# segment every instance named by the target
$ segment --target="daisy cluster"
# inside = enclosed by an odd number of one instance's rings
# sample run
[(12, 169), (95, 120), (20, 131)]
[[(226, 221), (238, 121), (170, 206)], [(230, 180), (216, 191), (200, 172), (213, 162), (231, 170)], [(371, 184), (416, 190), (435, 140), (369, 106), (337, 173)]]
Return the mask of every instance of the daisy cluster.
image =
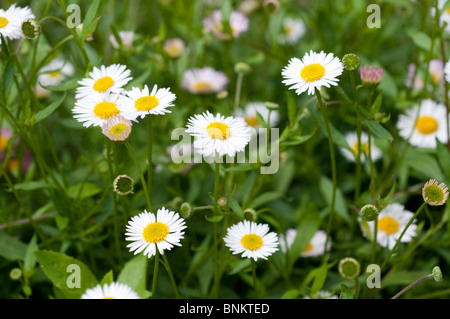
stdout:
[(176, 97), (168, 88), (160, 88), (155, 84), (151, 90), (146, 84), (143, 89), (133, 87), (128, 91), (123, 88), (128, 82), (132, 80), (131, 72), (125, 65), (117, 64), (107, 66), (103, 65), (98, 68), (94, 67), (92, 72), (89, 73), (89, 77), (83, 79), (78, 82), (80, 86), (76, 90), (76, 103), (73, 109), (74, 117), (86, 127), (95, 126), (101, 127), (102, 133), (110, 139), (116, 141), (122, 141), (127, 139), (131, 131), (132, 122), (138, 122), (138, 118), (143, 118), (148, 115), (160, 115), (172, 112), (168, 108), (173, 106), (173, 102)]

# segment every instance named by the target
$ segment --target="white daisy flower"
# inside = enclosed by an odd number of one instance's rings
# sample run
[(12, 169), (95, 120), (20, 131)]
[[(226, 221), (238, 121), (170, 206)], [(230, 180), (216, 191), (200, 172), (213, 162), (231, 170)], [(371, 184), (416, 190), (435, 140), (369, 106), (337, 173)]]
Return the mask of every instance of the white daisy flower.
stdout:
[[(228, 39), (230, 38), (229, 34), (225, 33), (224, 34), (222, 13), (220, 10), (215, 10), (211, 15), (203, 19), (203, 25), (207, 31), (212, 32), (217, 38), (224, 39)], [(231, 30), (232, 36), (236, 38), (243, 32), (247, 31), (249, 24), (249, 20), (242, 12), (232, 11), (229, 18), (229, 22)]]
[(215, 70), (210, 67), (205, 67), (203, 68), (197, 68), (189, 69), (184, 72), (182, 77), (181, 86), (185, 89), (195, 94), (212, 93), (216, 93), (224, 90), (230, 80), (227, 77), (223, 72)]
[[(410, 220), (415, 214), (405, 209), (404, 206), (398, 203), (393, 203), (388, 205), (383, 209), (380, 212), (378, 216), (377, 241), (381, 246), (392, 249), (406, 226)], [(408, 228), (402, 238), (400, 242), (410, 242), (416, 234), (417, 226), (414, 221)], [(370, 231), (370, 237), (374, 230), (374, 222), (366, 222), (369, 228), (362, 233), (367, 237), (366, 231)]]
[(184, 41), (178, 38), (174, 38), (170, 39), (166, 39), (163, 45), (163, 50), (172, 58), (176, 58), (180, 56), (184, 51), (185, 47), (185, 45)]
[(102, 124), (102, 133), (111, 140), (116, 141), (122, 141), (126, 140), (129, 136), (131, 132), (132, 125), (131, 121), (127, 119), (123, 116), (119, 114), (108, 119)]
[(114, 64), (106, 67), (103, 64), (100, 68), (94, 67), (92, 72), (89, 73), (89, 78), (85, 78), (79, 81), (80, 87), (77, 87), (75, 99), (81, 99), (94, 93), (106, 94), (107, 93), (121, 93), (122, 87), (132, 79), (130, 76), (130, 72), (125, 65), (118, 64)]
[(310, 53), (306, 53), (302, 60), (296, 58), (292, 58), (287, 66), (283, 69), (282, 74), (285, 80), (281, 82), (295, 90), (298, 95), (306, 91), (307, 91), (308, 95), (314, 95), (316, 87), (319, 91), (322, 86), (329, 87), (331, 85), (336, 86), (338, 81), (337, 76), (341, 75), (343, 71), (343, 66), (339, 58), (334, 57), (332, 53), (325, 54), (322, 50), (320, 53), (313, 52), (311, 49)]
[(282, 27), (283, 27), (281, 36), (279, 39), (280, 44), (289, 44), (291, 45), (296, 43), (305, 35), (306, 31), (306, 27), (304, 23), (301, 19), (296, 19), (287, 17), (283, 20)]
[(220, 156), (226, 155), (233, 157), (238, 152), (243, 151), (251, 139), (251, 135), (249, 127), (242, 118), (226, 117), (219, 114), (215, 116), (207, 110), (205, 113), (196, 115), (189, 118), (186, 132), (194, 137), (194, 149), (201, 154), (206, 157), (210, 156), (214, 157), (216, 153)]
[(416, 105), (412, 108), (407, 110), (405, 114), (400, 114), (398, 119), (397, 126), (401, 137), (407, 140), (409, 139), (409, 143), (412, 145), (424, 148), (436, 148), (436, 138), (445, 145), (447, 143), (446, 120), (447, 115), (445, 106), (430, 99), (423, 100), (419, 111), (419, 106)]
[[(313, 236), (310, 241), (300, 255), (303, 257), (314, 257), (318, 256), (323, 255), (326, 239), (326, 232), (322, 230), (318, 230)], [(297, 235), (296, 229), (288, 228), (285, 235), (280, 234), (280, 241), (279, 241), (282, 252), (287, 252), (287, 247), (291, 247)], [(331, 245), (330, 240), (327, 244), (327, 250), (331, 250)]]
[(131, 289), (128, 285), (116, 282), (112, 282), (111, 284), (105, 284), (102, 286), (99, 284), (91, 289), (87, 289), (80, 299), (140, 299), (137, 293)]
[[(132, 47), (135, 34), (134, 31), (120, 31), (119, 30), (118, 35), (122, 43), (123, 47), (127, 48), (131, 48)], [(119, 49), (120, 46), (114, 34), (109, 35), (109, 40), (111, 44), (115, 49)]]
[(23, 20), (30, 19), (35, 19), (35, 15), (34, 15), (29, 7), (16, 7), (16, 2), (6, 10), (0, 9), (0, 34), (2, 34), (4, 38), (13, 40), (18, 39), (24, 38), (24, 36), (21, 28)]
[(144, 118), (147, 114), (158, 115), (162, 115), (172, 112), (166, 108), (174, 106), (173, 102), (176, 98), (175, 94), (171, 93), (169, 88), (159, 88), (155, 84), (152, 90), (151, 93), (147, 85), (145, 85), (143, 90), (134, 87), (129, 91), (124, 92), (120, 97), (119, 102), (123, 109), (123, 115), (130, 120), (135, 120), (139, 117)]
[(95, 126), (101, 126), (109, 119), (120, 114), (121, 112), (118, 102), (119, 94), (109, 94), (105, 95), (96, 93), (88, 96), (80, 100), (76, 101), (75, 106), (72, 111), (75, 114), (74, 117), (76, 119), (80, 122), (84, 122), (82, 126), (88, 127), (92, 125)]
[(276, 251), (278, 250), (278, 239), (277, 234), (273, 232), (269, 232), (269, 226), (266, 224), (259, 224), (245, 220), (228, 228), (226, 236), (224, 237), (225, 245), (230, 248), (231, 252), (234, 254), (238, 254), (242, 253), (242, 257), (253, 258), (255, 261), (259, 258), (266, 259)]
[(183, 237), (184, 233), (183, 231), (186, 227), (184, 219), (179, 216), (180, 215), (163, 207), (157, 211), (156, 215), (146, 211), (138, 215), (131, 218), (126, 228), (126, 240), (133, 242), (127, 245), (127, 246), (135, 255), (141, 252), (149, 258), (156, 254), (157, 248), (160, 254), (164, 254), (164, 250), (171, 250), (173, 246), (181, 246), (180, 241)]
[(328, 291), (322, 290), (321, 290), (312, 296), (313, 297), (307, 296), (303, 297), (303, 299), (339, 299), (338, 296), (334, 295), (333, 294), (333, 293)]
[[(352, 162), (356, 162), (356, 157), (358, 153), (358, 141), (356, 132), (350, 132), (344, 135), (347, 142), (351, 149), (351, 151), (345, 148), (339, 148), (346, 159)], [(369, 153), (368, 136), (366, 132), (361, 132), (361, 146), (362, 150), (360, 156), (360, 160), (363, 164), (367, 156), (368, 157)], [(372, 138), (371, 147), (371, 153), (372, 161), (374, 162), (381, 158), (382, 154), (381, 150), (375, 146)]]
[(257, 114), (258, 112), (267, 124), (268, 120), (271, 128), (277, 125), (279, 121), (279, 111), (270, 111), (270, 120), (269, 117), (269, 111), (266, 106), (264, 102), (251, 102), (246, 105), (244, 110), (238, 109), (236, 113), (237, 117), (243, 117), (246, 122), (250, 126), (254, 128), (258, 128), (262, 127), (257, 118)]

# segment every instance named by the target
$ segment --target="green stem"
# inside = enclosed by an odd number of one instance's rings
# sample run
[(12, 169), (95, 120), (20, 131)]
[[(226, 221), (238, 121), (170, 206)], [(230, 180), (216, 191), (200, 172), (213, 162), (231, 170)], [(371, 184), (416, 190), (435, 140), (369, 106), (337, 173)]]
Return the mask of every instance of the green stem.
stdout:
[(350, 77), (353, 91), (355, 100), (354, 103), (356, 110), (357, 116), (356, 120), (357, 134), (357, 142), (356, 167), (356, 177), (355, 186), (354, 201), (356, 202), (359, 197), (360, 192), (361, 176), (361, 142), (362, 122), (361, 111), (360, 111), (358, 98), (355, 80), (354, 72), (352, 70), (350, 73)]
[(409, 221), (403, 230), (401, 234), (397, 240), (393, 248), (388, 255), (380, 268), (382, 270), (389, 260), (391, 256), (396, 250), (397, 247), (401, 241), (402, 238), (405, 233), (409, 227), (419, 214), (422, 210), (427, 204), (425, 201), (419, 208), (414, 215)]
[[(372, 141), (371, 136), (371, 131), (368, 127), (367, 129), (368, 139), (368, 158), (370, 169), (370, 185), (369, 187), (372, 199), (373, 201), (375, 198), (375, 190), (376, 192), (375, 185), (375, 171), (373, 161), (372, 159), (371, 148)], [(367, 105), (367, 111), (370, 112), (372, 96), (374, 91), (370, 89), (368, 94)]]
[(154, 263), (154, 269), (152, 281), (152, 295), (151, 297), (153, 300), (155, 295), (156, 289), (158, 275), (159, 263), (159, 251), (157, 247), (156, 250), (156, 251)]
[(148, 161), (147, 182), (147, 187), (149, 203), (149, 210), (152, 211), (152, 173), (153, 169), (152, 160), (152, 142), (153, 138), (152, 129), (152, 122), (151, 115), (147, 115), (148, 129)]
[(371, 264), (373, 264), (375, 260), (376, 256), (377, 242), (378, 222), (378, 219), (375, 219), (374, 224), (374, 229), (372, 241), (372, 249)]
[(128, 141), (124, 141), (126, 142), (124, 143), (128, 150), (129, 154), (132, 158), (135, 163), (136, 167), (138, 171), (139, 175), (144, 191), (144, 195), (146, 199), (149, 210), (151, 211), (151, 201), (149, 197), (149, 191), (148, 193), (146, 182), (140, 166), (136, 156), (129, 142)]
[(257, 281), (256, 272), (256, 261), (253, 259), (251, 259), (252, 271), (253, 284), (253, 288), (255, 292), (255, 293), (258, 297)]
[(318, 105), (317, 103), (319, 109), (322, 113), (324, 120), (328, 137), (329, 147), (331, 160), (332, 180), (332, 196), (330, 208), (330, 213), (326, 230), (326, 241), (325, 241), (323, 258), (326, 260), (327, 252), (327, 245), (329, 241), (330, 234), (332, 222), (334, 215), (336, 195), (337, 186), (337, 182), (336, 163), (334, 146), (331, 131), (330, 126), (327, 115), (326, 110), (324, 107), (323, 101), (319, 90), (316, 87), (315, 92), (317, 97)]
[[(218, 252), (217, 241), (218, 227), (217, 222), (213, 222), (213, 244), (214, 248), (213, 255), (214, 282), (213, 287), (213, 294), (214, 298), (218, 298), (219, 282), (220, 282), (219, 273), (219, 268), (220, 266), (218, 260)], [(218, 156), (216, 153), (215, 166), (215, 170), (214, 193), (214, 216), (217, 216), (219, 213), (218, 203), (220, 174), (219, 173), (220, 166), (219, 165)]]
[(180, 296), (179, 295), (178, 289), (170, 266), (167, 258), (165, 254), (163, 254), (163, 259), (164, 263), (163, 263), (168, 274), (172, 285), (173, 290), (177, 299), (179, 299)]
[(419, 283), (425, 280), (432, 278), (432, 275), (427, 275), (418, 279), (403, 289), (401, 291), (391, 298), (392, 299), (396, 299), (406, 292), (407, 291)]

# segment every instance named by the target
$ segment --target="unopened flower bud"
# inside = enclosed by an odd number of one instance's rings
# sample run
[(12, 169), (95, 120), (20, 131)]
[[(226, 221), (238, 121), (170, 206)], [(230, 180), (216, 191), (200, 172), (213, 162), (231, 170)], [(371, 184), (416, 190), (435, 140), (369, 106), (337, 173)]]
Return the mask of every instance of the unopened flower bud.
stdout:
[(440, 282), (443, 281), (443, 277), (442, 272), (440, 268), (441, 267), (435, 266), (432, 271), (432, 276), (436, 282)]
[(280, 8), (280, 4), (278, 0), (265, 0), (263, 3), (264, 9), (267, 13), (272, 14), (277, 14)]
[(377, 219), (379, 212), (379, 210), (374, 205), (368, 204), (361, 208), (360, 213), (361, 216), (364, 220), (369, 222)]
[(244, 216), (248, 214), (248, 216), (249, 214), (252, 221), (256, 221), (257, 217), (257, 214), (255, 210), (250, 208), (244, 210)]
[(113, 190), (120, 195), (124, 196), (133, 193), (134, 184), (134, 180), (130, 177), (126, 175), (120, 175), (115, 178)]
[(342, 63), (345, 69), (349, 71), (353, 71), (357, 69), (360, 65), (360, 59), (357, 55), (352, 53), (347, 53), (342, 59)]
[(340, 260), (338, 268), (339, 270), (339, 274), (344, 278), (350, 280), (352, 280), (358, 277), (360, 273), (360, 266), (359, 262), (355, 259), (351, 257), (347, 257), (345, 258)]
[(246, 74), (250, 72), (251, 70), (251, 68), (249, 64), (242, 62), (237, 62), (234, 67), (236, 73)]
[(368, 88), (372, 88), (372, 89), (377, 87), (381, 81), (383, 76), (383, 69), (376, 66), (364, 66), (364, 67), (360, 69), (360, 71), (361, 81), (363, 86)]
[(180, 211), (180, 215), (184, 218), (186, 219), (191, 217), (193, 214), (193, 209), (191, 205), (187, 202), (185, 202), (181, 204)]
[(265, 107), (269, 110), (276, 111), (279, 109), (279, 105), (276, 103), (267, 101), (267, 102), (264, 103)]
[(19, 268), (14, 268), (10, 271), (10, 275), (9, 273), (11, 279), (13, 280), (17, 280), (21, 277), (22, 273), (22, 270)]

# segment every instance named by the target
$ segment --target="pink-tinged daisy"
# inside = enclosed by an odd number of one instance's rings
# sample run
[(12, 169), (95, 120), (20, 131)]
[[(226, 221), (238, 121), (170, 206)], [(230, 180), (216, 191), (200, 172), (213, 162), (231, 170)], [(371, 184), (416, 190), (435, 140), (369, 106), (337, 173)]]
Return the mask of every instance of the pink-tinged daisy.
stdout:
[(181, 84), (182, 87), (187, 90), (194, 94), (216, 93), (221, 91), (225, 89), (229, 81), (225, 73), (216, 70), (210, 67), (205, 67), (203, 68), (195, 68), (186, 70), (183, 74)]
[[(219, 10), (215, 10), (211, 15), (203, 19), (203, 24), (206, 30), (213, 33), (217, 38), (224, 39), (229, 39), (230, 35), (224, 32), (222, 12)], [(247, 31), (249, 24), (249, 20), (242, 12), (232, 11), (229, 18), (229, 22), (232, 36), (236, 38), (243, 32)]]

